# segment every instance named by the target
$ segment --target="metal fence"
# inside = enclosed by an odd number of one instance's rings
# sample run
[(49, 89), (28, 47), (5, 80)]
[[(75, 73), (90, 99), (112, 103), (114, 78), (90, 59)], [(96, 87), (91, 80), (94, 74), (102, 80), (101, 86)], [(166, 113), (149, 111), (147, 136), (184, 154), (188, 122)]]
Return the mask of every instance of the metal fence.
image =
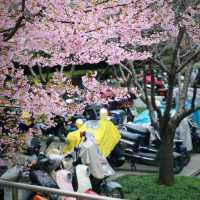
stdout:
[(102, 196), (97, 196), (81, 193), (74, 192), (51, 188), (33, 185), (23, 183), (19, 183), (1, 180), (0, 181), (0, 188), (3, 188), (4, 190), (4, 200), (23, 200), (25, 199), (20, 199), (19, 195), (19, 191), (22, 190), (28, 190), (36, 192), (42, 192), (50, 194), (55, 194), (61, 196), (73, 197), (77, 199), (78, 200), (121, 200), (117, 198), (106, 197)]

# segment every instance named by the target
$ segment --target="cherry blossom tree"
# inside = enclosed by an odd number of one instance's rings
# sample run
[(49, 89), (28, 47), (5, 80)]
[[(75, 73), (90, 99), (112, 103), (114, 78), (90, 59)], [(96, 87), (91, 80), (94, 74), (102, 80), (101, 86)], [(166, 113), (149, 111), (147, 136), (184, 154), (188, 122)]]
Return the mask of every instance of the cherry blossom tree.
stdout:
[[(98, 63), (105, 60), (109, 65), (117, 66), (122, 73), (123, 79), (128, 73), (127, 84), (129, 84), (134, 77), (134, 72), (133, 61), (145, 61), (151, 71), (151, 64), (154, 63), (167, 72), (169, 89), (167, 96), (167, 105), (163, 117), (155, 104), (154, 95), (149, 100), (147, 94), (143, 96), (150, 109), (151, 113), (157, 112), (159, 119), (159, 128), (163, 130), (161, 154), (167, 153), (166, 160), (161, 159), (160, 168), (160, 183), (167, 185), (173, 184), (174, 180), (172, 169), (173, 165), (171, 153), (172, 153), (172, 141), (175, 126), (171, 127), (170, 114), (169, 114), (172, 104), (172, 95), (176, 77), (178, 72), (182, 71), (200, 53), (197, 48), (194, 54), (189, 50), (189, 59), (182, 59), (183, 64), (177, 64), (177, 59), (185, 37), (186, 35), (191, 40), (193, 44), (199, 45), (199, 30), (198, 15), (200, 7), (197, 3), (191, 4), (185, 4), (186, 1), (181, 1), (177, 6), (175, 1), (157, 0), (100, 0), (95, 1), (83, 0), (18, 0), (14, 1), (8, 0), (1, 0), (0, 9), (1, 14), (0, 17), (0, 61), (2, 69), (14, 71), (13, 62), (17, 62), (28, 67), (32, 74), (36, 75), (33, 67), (36, 66), (40, 74), (45, 67), (61, 66), (61, 72), (67, 66), (81, 65), (85, 63)], [(15, 84), (18, 88), (20, 83), (29, 92), (24, 95), (18, 91), (6, 91), (11, 98), (13, 95), (20, 97), (22, 105), (25, 102), (27, 108), (37, 117), (38, 113), (46, 113), (50, 119), (53, 113), (65, 114), (64, 103), (59, 97), (63, 89), (61, 86), (55, 85), (45, 89), (43, 85), (34, 86), (30, 86), (26, 79), (22, 78), (22, 82), (18, 80)], [(157, 57), (156, 50), (163, 47), (169, 41), (174, 42), (172, 62), (167, 68)], [(106, 95), (110, 89), (92, 80), (92, 83), (102, 90), (106, 89)], [(1, 75), (1, 85), (6, 77), (3, 72)], [(109, 95), (105, 97), (109, 99), (113, 94), (113, 87)], [(184, 114), (182, 113), (177, 121), (176, 126)], [(154, 94), (154, 85), (150, 91)], [(89, 93), (86, 99), (90, 99), (91, 95)], [(141, 67), (141, 70), (145, 71), (145, 67)], [(103, 91), (100, 95), (106, 96)], [(37, 106), (36, 112), (32, 111)], [(138, 81), (134, 79), (136, 86)], [(39, 104), (43, 105), (42, 110)], [(11, 75), (16, 76), (16, 72)], [(52, 94), (48, 94), (48, 89)], [(7, 82), (8, 85), (13, 83)], [(58, 78), (62, 80), (62, 76)], [(85, 83), (88, 81), (83, 79)], [(158, 127), (156, 123), (153, 124)], [(164, 148), (167, 149), (165, 153)]]

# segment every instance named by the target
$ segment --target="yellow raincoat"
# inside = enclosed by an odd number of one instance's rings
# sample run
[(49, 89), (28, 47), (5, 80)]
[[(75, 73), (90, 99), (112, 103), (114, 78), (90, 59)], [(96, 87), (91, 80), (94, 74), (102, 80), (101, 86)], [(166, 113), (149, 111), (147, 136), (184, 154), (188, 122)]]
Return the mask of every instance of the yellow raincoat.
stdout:
[(94, 132), (93, 132), (97, 143), (99, 147), (101, 154), (105, 157), (109, 156), (110, 154), (113, 150), (116, 145), (119, 141), (121, 137), (119, 131), (113, 123), (107, 119), (100, 119), (99, 122), (99, 128)]
[(66, 145), (64, 147), (64, 153), (67, 153), (71, 151), (80, 144), (81, 140), (81, 132), (85, 131), (86, 129), (86, 128), (84, 125), (82, 126), (77, 130), (69, 133), (66, 138)]
[(109, 156), (110, 154), (113, 150), (116, 145), (119, 141), (121, 137), (121, 136), (118, 129), (116, 127), (112, 122), (105, 118), (101, 119), (100, 119), (98, 123), (99, 125), (97, 129), (88, 128), (84, 125), (82, 125), (79, 129), (68, 134), (66, 138), (67, 143), (64, 148), (64, 153), (70, 152), (73, 148), (79, 145), (81, 141), (81, 138), (80, 133), (85, 131), (91, 133), (95, 138), (97, 144), (100, 150), (101, 154), (105, 157)]

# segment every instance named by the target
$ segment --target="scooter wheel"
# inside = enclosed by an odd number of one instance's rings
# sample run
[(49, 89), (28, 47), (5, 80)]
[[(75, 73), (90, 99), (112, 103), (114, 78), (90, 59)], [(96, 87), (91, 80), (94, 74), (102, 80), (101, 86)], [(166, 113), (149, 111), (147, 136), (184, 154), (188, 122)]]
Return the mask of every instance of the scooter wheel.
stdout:
[(173, 166), (174, 164), (173, 170), (175, 174), (177, 174), (181, 172), (183, 168), (184, 164), (183, 166), (183, 162), (182, 158), (176, 158), (175, 160), (174, 158), (174, 162)]
[(113, 190), (108, 193), (110, 194), (107, 194), (107, 196), (115, 198), (123, 199), (124, 198), (124, 194), (121, 188), (117, 188), (113, 189)]
[(193, 148), (195, 153), (200, 153), (200, 141), (196, 142), (193, 142)]
[(189, 152), (185, 152), (187, 153), (183, 154), (183, 164), (184, 166), (188, 165), (188, 164), (190, 161), (191, 157)]

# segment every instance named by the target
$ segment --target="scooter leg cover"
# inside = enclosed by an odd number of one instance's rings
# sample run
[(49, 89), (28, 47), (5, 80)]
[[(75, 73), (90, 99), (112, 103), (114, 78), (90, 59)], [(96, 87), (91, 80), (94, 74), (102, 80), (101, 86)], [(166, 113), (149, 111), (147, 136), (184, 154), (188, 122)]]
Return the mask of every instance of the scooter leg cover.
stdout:
[(180, 133), (180, 137), (183, 141), (183, 144), (186, 146), (187, 150), (187, 151), (191, 151), (193, 147), (192, 144), (192, 138), (190, 129), (189, 125), (188, 120), (186, 117), (185, 119), (183, 119), (179, 125), (180, 126), (176, 129), (178, 129)]
[[(56, 182), (60, 189), (67, 191), (74, 191), (72, 185), (72, 178), (69, 178), (73, 176), (72, 175), (70, 171), (64, 170), (60, 170), (56, 172)], [(64, 199), (62, 200), (76, 200), (76, 198), (68, 197), (64, 197)]]
[(76, 192), (80, 192), (82, 193), (92, 188), (89, 176), (90, 174), (89, 172), (88, 174), (89, 168), (85, 165), (77, 165), (76, 168), (76, 172), (78, 183), (78, 191)]

